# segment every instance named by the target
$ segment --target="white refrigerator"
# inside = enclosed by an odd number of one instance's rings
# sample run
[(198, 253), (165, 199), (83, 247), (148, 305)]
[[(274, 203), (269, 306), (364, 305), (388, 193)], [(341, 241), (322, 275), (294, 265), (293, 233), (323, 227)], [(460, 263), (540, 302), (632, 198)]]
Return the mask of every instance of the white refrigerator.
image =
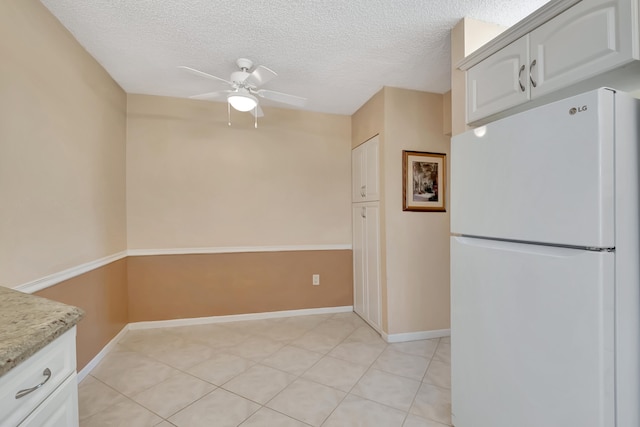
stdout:
[(454, 427), (640, 427), (640, 229), (639, 225), (640, 101), (614, 90), (602, 88), (512, 116), (452, 138), (451, 157), (451, 295), (452, 419)]

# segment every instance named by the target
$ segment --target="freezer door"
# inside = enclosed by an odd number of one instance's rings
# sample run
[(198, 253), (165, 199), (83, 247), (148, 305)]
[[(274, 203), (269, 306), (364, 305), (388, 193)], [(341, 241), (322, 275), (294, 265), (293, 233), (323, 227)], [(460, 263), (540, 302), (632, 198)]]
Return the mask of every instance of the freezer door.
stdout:
[(452, 312), (451, 335), (453, 424), (457, 427), (611, 427), (615, 425), (614, 392), (614, 253), (598, 252), (457, 237), (451, 237), (451, 286)]
[(606, 89), (600, 89), (494, 122), (478, 130), (466, 132), (453, 138), (451, 160), (451, 229), (453, 233), (476, 236), (584, 247), (614, 247), (614, 115), (614, 93)]

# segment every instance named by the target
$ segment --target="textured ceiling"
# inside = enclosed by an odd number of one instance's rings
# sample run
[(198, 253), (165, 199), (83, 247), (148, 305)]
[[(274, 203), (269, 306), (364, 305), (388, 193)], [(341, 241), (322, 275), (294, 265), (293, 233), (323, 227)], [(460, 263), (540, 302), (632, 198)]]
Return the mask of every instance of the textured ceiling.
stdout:
[[(200, 78), (178, 69), (179, 65), (189, 66), (226, 79), (236, 70), (235, 59), (244, 56), (277, 72), (279, 77), (266, 84), (264, 88), (309, 98), (305, 110), (341, 114), (352, 114), (383, 86), (389, 86), (440, 93), (450, 89), (450, 29), (464, 16), (506, 26), (511, 26), (544, 4), (546, 0), (274, 0), (267, 1), (156, 0), (40, 0), (128, 93), (183, 97), (227, 88), (224, 83)], [(278, 105), (271, 102), (261, 100), (262, 105)]]

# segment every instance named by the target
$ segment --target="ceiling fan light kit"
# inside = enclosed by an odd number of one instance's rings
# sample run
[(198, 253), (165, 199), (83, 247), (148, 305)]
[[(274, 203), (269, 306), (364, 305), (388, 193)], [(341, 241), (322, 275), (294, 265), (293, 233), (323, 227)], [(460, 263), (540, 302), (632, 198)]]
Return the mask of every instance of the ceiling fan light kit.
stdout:
[(276, 102), (302, 107), (306, 102), (305, 98), (274, 91), (257, 88), (278, 76), (274, 71), (261, 65), (256, 67), (252, 72), (248, 71), (253, 67), (253, 63), (250, 59), (241, 58), (235, 61), (240, 70), (232, 73), (229, 80), (224, 79), (189, 67), (183, 66), (177, 67), (195, 75), (209, 79), (223, 82), (231, 86), (231, 90), (225, 90), (212, 92), (191, 96), (192, 99), (215, 100), (226, 98), (228, 104), (238, 111), (245, 112), (251, 111), (256, 119), (256, 128), (257, 126), (257, 117), (263, 117), (263, 112), (259, 106), (258, 97), (269, 99)]
[(257, 98), (252, 95), (243, 93), (237, 92), (228, 95), (227, 99), (229, 103), (235, 109), (242, 112), (247, 112), (254, 109), (257, 106), (258, 102)]

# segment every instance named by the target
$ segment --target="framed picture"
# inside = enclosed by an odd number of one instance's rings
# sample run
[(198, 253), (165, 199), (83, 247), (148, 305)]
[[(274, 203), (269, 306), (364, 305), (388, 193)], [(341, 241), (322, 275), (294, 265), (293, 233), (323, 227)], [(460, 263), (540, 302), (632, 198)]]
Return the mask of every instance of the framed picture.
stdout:
[(438, 211), (442, 212), (446, 211), (445, 207), (446, 171), (446, 154), (423, 152), (407, 151), (403, 151), (403, 211)]

